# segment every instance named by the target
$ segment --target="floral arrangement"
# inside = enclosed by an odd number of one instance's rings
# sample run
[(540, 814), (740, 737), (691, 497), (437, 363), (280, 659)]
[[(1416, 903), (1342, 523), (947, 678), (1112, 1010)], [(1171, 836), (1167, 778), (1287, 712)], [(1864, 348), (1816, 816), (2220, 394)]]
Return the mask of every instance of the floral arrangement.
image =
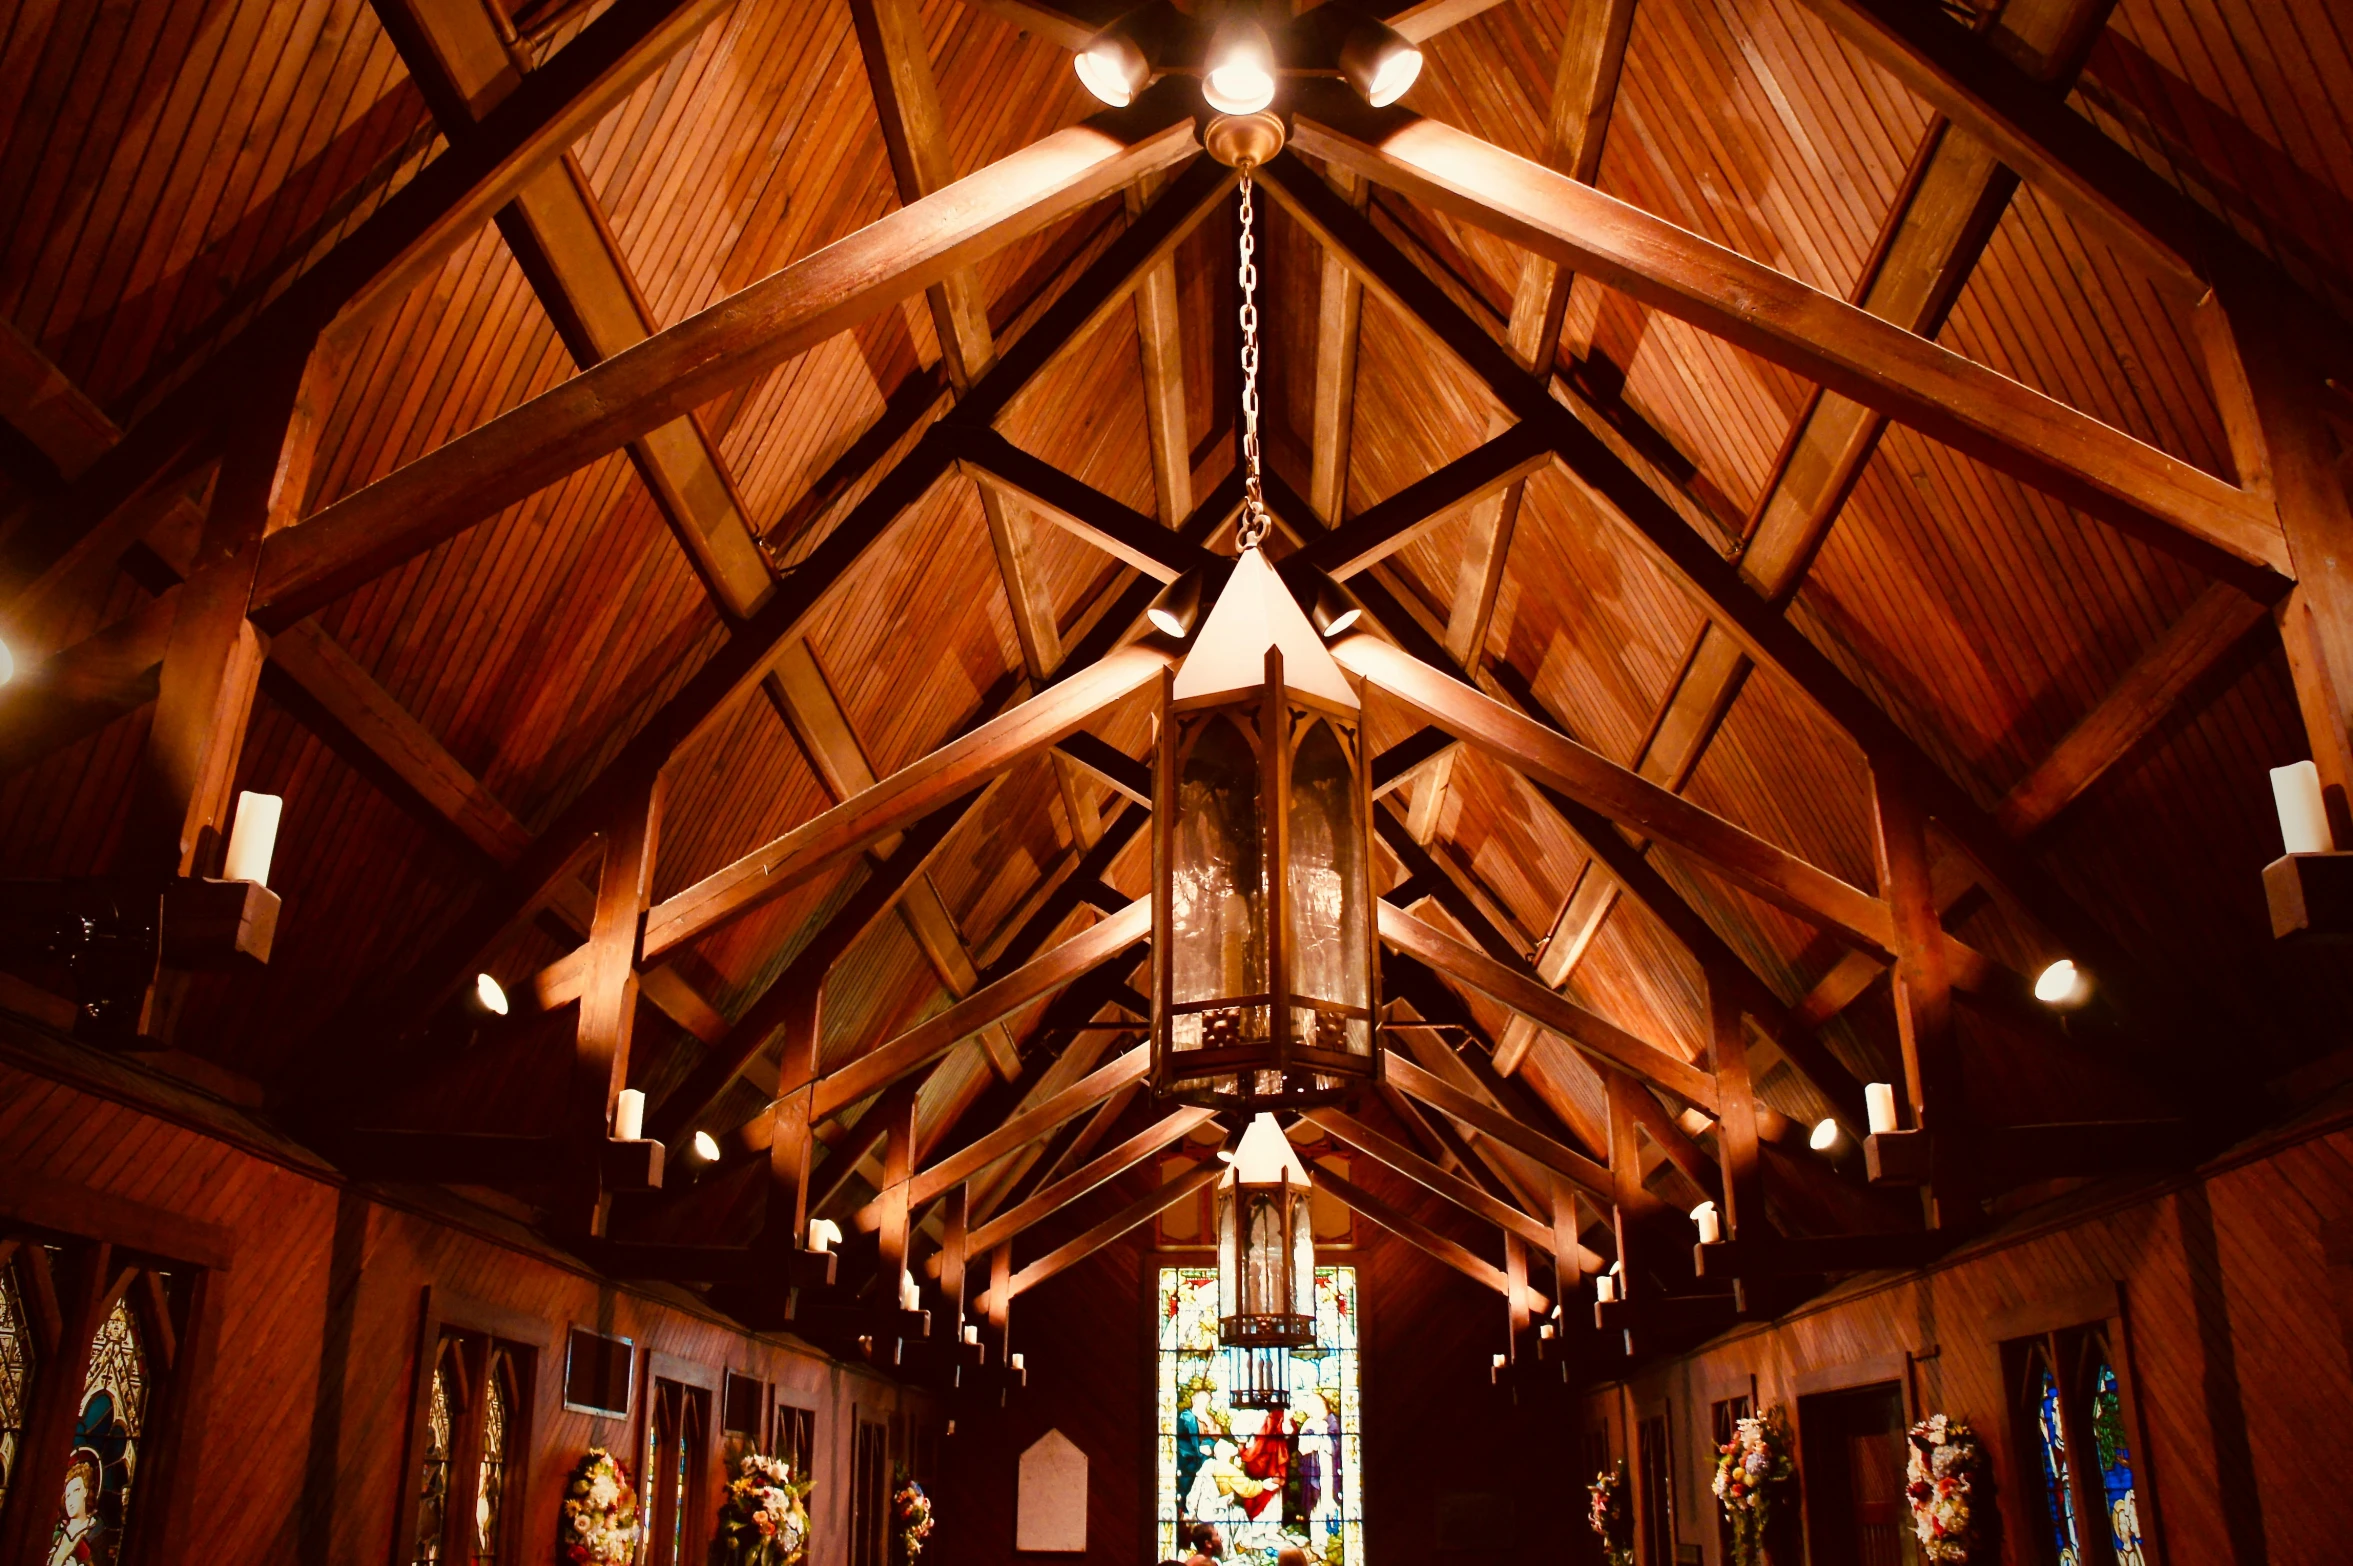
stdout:
[(795, 1566), (806, 1554), (810, 1523), (805, 1504), (810, 1481), (795, 1481), (790, 1465), (783, 1460), (754, 1453), (743, 1457), (738, 1476), (727, 1486), (711, 1555), (715, 1566)]
[(566, 1491), (559, 1554), (572, 1566), (626, 1566), (634, 1560), (640, 1534), (638, 1501), (619, 1459), (602, 1447), (589, 1449), (576, 1469)]
[(1623, 1464), (1598, 1473), (1589, 1486), (1589, 1526), (1600, 1539), (1607, 1566), (1634, 1566), (1635, 1559), (1630, 1512), (1624, 1490)]
[(1781, 1490), (1794, 1473), (1784, 1415), (1777, 1406), (1761, 1416), (1739, 1419), (1732, 1440), (1721, 1447), (1712, 1488), (1732, 1533), (1732, 1560), (1748, 1564), (1760, 1560), (1765, 1533)]
[(1909, 1452), (1906, 1490), (1923, 1559), (1934, 1562), (1966, 1562), (1976, 1541), (1971, 1497), (1983, 1473), (1983, 1449), (1969, 1427), (1938, 1412), (1908, 1431)]
[(932, 1503), (922, 1487), (904, 1468), (899, 1468), (891, 1501), (894, 1536), (898, 1557), (907, 1566), (913, 1566), (934, 1526)]

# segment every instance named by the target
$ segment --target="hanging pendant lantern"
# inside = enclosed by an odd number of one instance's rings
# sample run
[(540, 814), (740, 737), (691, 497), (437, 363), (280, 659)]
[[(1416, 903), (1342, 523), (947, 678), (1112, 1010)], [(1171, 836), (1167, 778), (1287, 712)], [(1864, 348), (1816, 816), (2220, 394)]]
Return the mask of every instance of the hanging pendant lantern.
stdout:
[[(1217, 1109), (1296, 1108), (1344, 1100), (1377, 1076), (1370, 777), (1357, 693), (1296, 598), (1258, 548), (1269, 526), (1258, 478), (1255, 311), (1246, 179), (1243, 234), (1244, 448), (1247, 476), (1240, 556), (1195, 630), (1201, 584), (1179, 579), (1153, 611), (1165, 631), (1192, 631), (1190, 651), (1163, 679), (1154, 788), (1154, 1086), (1162, 1096)], [(1341, 589), (1319, 578), (1310, 599), (1334, 635), (1353, 619)]]
[(1247, 1377), (1252, 1395), (1269, 1398), (1279, 1391), (1283, 1401), (1248, 1406), (1287, 1406), (1290, 1351), (1315, 1344), (1314, 1295), (1315, 1262), (1310, 1217), (1311, 1186), (1302, 1162), (1272, 1115), (1261, 1111), (1250, 1122), (1218, 1187), (1217, 1210), (1220, 1268), (1220, 1341), (1233, 1359), (1234, 1389)]

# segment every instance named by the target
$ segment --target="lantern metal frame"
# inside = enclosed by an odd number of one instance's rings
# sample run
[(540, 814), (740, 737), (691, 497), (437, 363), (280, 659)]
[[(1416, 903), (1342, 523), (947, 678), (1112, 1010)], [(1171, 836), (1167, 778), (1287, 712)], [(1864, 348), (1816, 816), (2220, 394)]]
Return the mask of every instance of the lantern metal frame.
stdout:
[[(1236, 1170), (1217, 1185), (1217, 1215), (1220, 1274), (1220, 1345), (1230, 1351), (1279, 1350), (1286, 1358), (1292, 1349), (1315, 1346), (1314, 1286), (1315, 1274), (1310, 1186), (1285, 1176), (1269, 1183), (1241, 1181)], [(1254, 1242), (1267, 1243), (1256, 1219), (1270, 1211), (1275, 1221), (1272, 1242), (1279, 1255), (1253, 1261)]]
[[(1372, 881), (1370, 763), (1358, 712), (1284, 683), (1281, 649), (1267, 646), (1263, 682), (1255, 687), (1177, 700), (1175, 671), (1163, 674), (1154, 778), (1153, 861), (1153, 1085), (1156, 1095), (1203, 1107), (1251, 1112), (1345, 1102), (1381, 1077), (1377, 922)], [(1186, 765), (1201, 739), (1230, 723), (1250, 745), (1257, 761), (1257, 874), (1263, 916), (1257, 934), (1263, 989), (1180, 1000), (1176, 997), (1174, 882), (1181, 785)], [(1291, 828), (1295, 755), (1319, 726), (1329, 726), (1350, 766), (1354, 831), (1358, 836), (1353, 886), (1341, 889), (1360, 911), (1365, 1005), (1298, 993), (1289, 968), (1297, 936), (1291, 893)], [(1203, 1015), (1202, 1042), (1180, 1047), (1174, 1033), (1179, 1016)], [(1298, 1037), (1297, 1016), (1312, 1013), (1307, 1041)], [(1351, 1048), (1351, 1033), (1362, 1037), (1364, 1049)]]

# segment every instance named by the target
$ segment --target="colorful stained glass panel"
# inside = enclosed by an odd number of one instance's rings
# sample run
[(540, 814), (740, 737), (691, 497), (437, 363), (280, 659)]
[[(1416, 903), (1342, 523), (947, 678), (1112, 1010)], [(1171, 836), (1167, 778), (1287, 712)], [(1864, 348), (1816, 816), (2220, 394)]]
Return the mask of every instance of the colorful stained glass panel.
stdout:
[(1278, 1551), (1297, 1546), (1318, 1566), (1364, 1566), (1357, 1288), (1354, 1267), (1328, 1266), (1316, 1269), (1317, 1344), (1289, 1355), (1290, 1408), (1269, 1411), (1234, 1405), (1231, 1365), (1218, 1340), (1218, 1271), (1213, 1267), (1161, 1267), (1156, 1312), (1158, 1461), (1156, 1527), (1160, 1556), (1181, 1559), (1180, 1527), (1195, 1522), (1211, 1523), (1222, 1533), (1228, 1566), (1271, 1566)]
[(2057, 1382), (2047, 1366), (2037, 1365), (2034, 1387), (2036, 1419), (2041, 1452), (2047, 1513), (2060, 1566), (2078, 1566), (2080, 1555), (2072, 1495), (2068, 1450)]
[(127, 1300), (118, 1300), (97, 1334), (89, 1356), (83, 1395), (49, 1557), (100, 1566), (112, 1566), (118, 1557), (128, 1516), (149, 1389), (145, 1349), (134, 1312)]
[(2125, 1436), (2120, 1386), (2113, 1368), (2103, 1358), (2094, 1365), (2092, 1380), (2092, 1424), (2103, 1500), (2117, 1566), (2146, 1566), (2129, 1447)]

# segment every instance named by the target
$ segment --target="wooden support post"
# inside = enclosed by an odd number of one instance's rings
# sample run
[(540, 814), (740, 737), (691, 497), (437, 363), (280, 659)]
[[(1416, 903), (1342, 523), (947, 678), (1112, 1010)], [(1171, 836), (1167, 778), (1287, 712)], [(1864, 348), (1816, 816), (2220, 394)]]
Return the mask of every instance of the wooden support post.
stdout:
[(1009, 1319), (1011, 1298), (1012, 1256), (1011, 1241), (996, 1245), (990, 1252), (990, 1282), (986, 1297), (986, 1311), (989, 1329), (996, 1338), (1001, 1363), (1007, 1363), (1009, 1354)]
[(1507, 1317), (1509, 1329), (1508, 1355), (1511, 1362), (1517, 1363), (1532, 1324), (1529, 1302), (1530, 1293), (1527, 1245), (1516, 1233), (1506, 1230), (1503, 1235), (1507, 1286)]
[(1711, 1063), (1717, 1077), (1719, 1107), (1716, 1134), (1724, 1201), (1725, 1233), (1744, 1239), (1761, 1240), (1771, 1232), (1764, 1210), (1763, 1180), (1754, 1089), (1747, 1060), (1744, 1019), (1732, 981), (1714, 972), (1707, 974), (1706, 986), (1711, 1032)]
[(878, 1234), (881, 1274), (895, 1309), (909, 1254), (910, 1216), (907, 1187), (913, 1171), (918, 1096), (911, 1094), (889, 1107), (894, 1111), (885, 1127), (884, 1175), (881, 1196), (883, 1212)]
[(1882, 892), (1894, 915), (1897, 953), (1892, 993), (1906, 1075), (1906, 1092), (1916, 1128), (1931, 1134), (1934, 1177), (1930, 1224), (1940, 1228), (1965, 1223), (1974, 1211), (1960, 1161), (1967, 1133), (1954, 1043), (1949, 976), (1928, 857), (1925, 823), (1909, 791), (1883, 773), (1873, 773), (1877, 868)]
[(2353, 502), (2348, 499), (2344, 447), (2332, 431), (2325, 413), (2327, 382), (2303, 357), (2297, 318), (2287, 303), (2259, 280), (2226, 275), (2199, 308), (2197, 324), (2235, 455), (2256, 484), (2268, 481), (2295, 568), (2296, 584), (2275, 611), (2311, 753), (2320, 773), (2329, 820), (2338, 849), (2353, 851)]
[(776, 1095), (770, 1110), (769, 1181), (761, 1248), (773, 1253), (806, 1248), (814, 1138), (814, 1110), (818, 1069), (821, 990), (814, 983), (800, 991), (801, 1003), (786, 1013)]
[(604, 1236), (609, 1199), (601, 1165), (617, 1094), (627, 1084), (632, 1033), (639, 992), (637, 962), (658, 839), (665, 788), (659, 774), (637, 807), (624, 813), (605, 838), (596, 902), (588, 943), (587, 972), (580, 999), (567, 1132), (575, 1150), (568, 1171), (570, 1198), (559, 1222), (593, 1236)]
[[(1316, 343), (1315, 386), (1311, 431), (1311, 470), (1308, 497), (1316, 515), (1330, 525), (1340, 523), (1345, 503), (1363, 289), (1359, 276), (1328, 248), (1322, 258)], [(1342, 199), (1361, 212), (1370, 194), (1370, 182), (1335, 169), (1330, 176)]]
[(964, 1311), (966, 1287), (969, 1196), (969, 1182), (962, 1182), (951, 1188), (942, 1199), (941, 1211), (943, 1228), (939, 1282), (946, 1314), (952, 1324), (961, 1322)]
[(1553, 1239), (1554, 1294), (1561, 1303), (1556, 1330), (1557, 1351), (1565, 1356), (1574, 1302), (1582, 1297), (1582, 1246), (1579, 1228), (1575, 1189), (1566, 1181), (1556, 1176), (1550, 1180), (1548, 1190)]
[(1618, 1291), (1621, 1298), (1637, 1287), (1638, 1268), (1658, 1264), (1645, 1231), (1655, 1228), (1666, 1212), (1665, 1204), (1644, 1186), (1638, 1132), (1641, 1116), (1632, 1096), (1647, 1093), (1640, 1082), (1623, 1072), (1604, 1072), (1609, 1113), (1610, 1163), (1614, 1192), (1613, 1215), (1619, 1265)]

